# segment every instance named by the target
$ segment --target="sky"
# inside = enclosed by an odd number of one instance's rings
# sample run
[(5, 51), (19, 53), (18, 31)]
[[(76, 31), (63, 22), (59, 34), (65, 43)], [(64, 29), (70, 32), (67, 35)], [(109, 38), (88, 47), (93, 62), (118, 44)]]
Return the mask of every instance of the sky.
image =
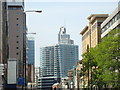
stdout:
[(58, 37), (58, 33), (60, 29), (60, 27), (65, 26), (68, 34), (70, 34), (72, 40), (73, 39), (75, 43), (75, 45), (79, 45), (79, 61), (82, 57), (81, 56), (81, 50), (82, 52), (81, 46), (82, 48), (81, 38), (82, 40), (80, 33), (81, 31), (88, 23), (87, 17), (92, 14), (111, 14), (114, 10), (117, 7), (118, 3), (117, 1), (111, 2), (113, 1), (107, 2), (96, 2), (93, 0), (94, 2), (86, 2), (77, 2), (70, 0), (73, 2), (54, 2), (54, 0), (50, 0), (49, 2), (46, 0), (44, 2), (40, 0), (41, 1), (27, 2), (25, 4), (25, 11), (32, 10), (41, 10), (44, 12), (40, 13), (36, 13), (34, 12), (30, 13), (26, 13), (27, 23), (28, 32), (34, 32), (37, 34), (35, 35), (28, 35), (35, 38), (35, 63), (36, 67), (40, 66), (40, 47), (46, 46), (53, 45), (57, 44)]

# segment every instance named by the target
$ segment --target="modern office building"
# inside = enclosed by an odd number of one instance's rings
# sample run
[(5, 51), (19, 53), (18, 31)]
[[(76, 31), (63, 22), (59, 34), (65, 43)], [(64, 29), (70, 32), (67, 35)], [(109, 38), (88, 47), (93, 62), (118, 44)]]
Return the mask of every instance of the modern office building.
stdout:
[(68, 34), (66, 34), (66, 28), (65, 27), (61, 27), (58, 35), (58, 44), (74, 44), (74, 41), (70, 39), (70, 35)]
[(89, 16), (88, 19), (88, 24), (80, 33), (82, 36), (82, 54), (86, 52), (87, 48), (88, 45), (90, 47), (88, 48), (95, 47), (101, 40), (101, 25), (104, 20), (108, 17), (108, 14), (93, 14)]
[(35, 63), (35, 43), (34, 38), (30, 37), (28, 37), (28, 64), (30, 64), (34, 65)]
[(74, 45), (74, 41), (70, 39), (70, 35), (68, 34), (66, 34), (66, 29), (67, 28), (64, 27), (60, 28), (60, 31), (58, 35), (58, 44), (51, 46), (44, 47), (40, 49), (40, 63), (41, 63), (40, 67), (42, 67), (41, 73), (42, 73), (41, 79), (43, 76), (43, 78), (45, 77), (49, 79), (49, 75), (51, 77), (54, 77), (57, 82), (60, 82), (60, 79), (64, 77), (67, 77), (67, 74), (68, 70), (72, 69), (74, 65), (76, 65), (78, 58), (78, 46), (76, 45)]
[(33, 37), (28, 37), (28, 87), (29, 85), (31, 89), (31, 86), (33, 89), (34, 86), (35, 81), (34, 83), (35, 80), (35, 42)]
[(102, 38), (108, 35), (108, 33), (112, 30), (116, 29), (120, 29), (120, 4), (118, 4), (118, 7), (111, 13), (113, 14), (110, 14), (108, 18), (101, 24), (102, 31), (101, 38)]
[(38, 89), (41, 90), (52, 90), (52, 85), (56, 83), (58, 83), (58, 79), (53, 76), (47, 75), (49, 76), (39, 77), (38, 80)]
[[(17, 70), (16, 76), (17, 80), (20, 79), (21, 77), (27, 81), (27, 60), (26, 57), (27, 59), (26, 55), (27, 57), (26, 49), (26, 41), (27, 43), (26, 36), (26, 15), (24, 11), (24, 0), (21, 0), (19, 3), (18, 0), (14, 0), (10, 0), (12, 1), (8, 2), (7, 7), (8, 5), (8, 26), (9, 30), (8, 37), (9, 53), (9, 60), (16, 60), (17, 65), (16, 72)], [(13, 83), (12, 84), (17, 84), (17, 81)], [(7, 76), (9, 76), (11, 72), (7, 74), (9, 75)], [(10, 67), (8, 70), (11, 69)], [(10, 82), (8, 83), (11, 84)]]
[(60, 82), (60, 76), (55, 76), (54, 73), (57, 73), (54, 68), (57, 62), (56, 62), (54, 58), (55, 56), (55, 51), (54, 47), (56, 46), (46, 46), (48, 47), (44, 47), (40, 48), (40, 65), (41, 69), (40, 73), (41, 73), (40, 77), (38, 77), (38, 89), (46, 89), (50, 90), (51, 89), (53, 84), (57, 82)]
[(49, 47), (44, 47), (40, 48), (40, 66), (42, 69), (40, 72), (42, 75), (43, 76), (49, 75), (54, 76), (54, 46), (47, 46)]

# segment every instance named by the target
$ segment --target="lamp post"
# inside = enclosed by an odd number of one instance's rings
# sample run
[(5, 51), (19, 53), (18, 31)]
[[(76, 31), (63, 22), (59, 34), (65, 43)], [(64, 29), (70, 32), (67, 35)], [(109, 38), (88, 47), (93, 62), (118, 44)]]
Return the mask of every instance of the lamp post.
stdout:
[[(27, 66), (26, 59), (26, 35), (29, 34), (37, 34), (35, 33), (26, 33), (26, 31), (24, 31), (23, 34), (23, 74), (25, 86), (25, 90), (26, 90), (26, 86), (27, 82), (25, 81), (27, 81), (26, 74), (26, 64)], [(28, 11), (24, 11), (24, 13), (33, 12), (42, 13), (42, 11), (40, 10), (30, 10)], [(26, 19), (25, 22), (26, 24)], [(23, 90), (23, 86), (22, 89)], [(25, 25), (25, 27), (26, 27), (26, 26)]]
[(25, 13), (28, 12), (33, 12), (42, 13), (42, 11), (40, 10), (28, 10), (30, 11), (25, 11)]
[(27, 64), (26, 59), (27, 61), (26, 56), (26, 48), (27, 50), (26, 45), (26, 35), (29, 34), (34, 34), (35, 35), (37, 33), (23, 33), (23, 76), (25, 79), (24, 83), (25, 81), (25, 87), (27, 83), (26, 80), (27, 82), (26, 71), (27, 65), (26, 67)]

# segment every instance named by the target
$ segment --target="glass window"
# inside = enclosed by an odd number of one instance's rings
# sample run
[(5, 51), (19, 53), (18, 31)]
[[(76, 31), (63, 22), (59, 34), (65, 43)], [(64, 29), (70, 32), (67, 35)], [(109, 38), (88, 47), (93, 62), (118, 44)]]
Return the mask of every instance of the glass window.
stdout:
[(19, 30), (15, 30), (18, 32), (19, 32)]
[(17, 51), (16, 55), (20, 54), (18, 53)]
[(101, 26), (102, 22), (98, 22), (97, 25), (100, 26)]
[(119, 20), (117, 18), (117, 14), (115, 17), (115, 21)]
[(109, 22), (111, 27), (112, 24), (112, 20)]
[(19, 20), (19, 18), (16, 18), (16, 20)]
[(15, 42), (18, 43), (19, 43), (19, 41)]

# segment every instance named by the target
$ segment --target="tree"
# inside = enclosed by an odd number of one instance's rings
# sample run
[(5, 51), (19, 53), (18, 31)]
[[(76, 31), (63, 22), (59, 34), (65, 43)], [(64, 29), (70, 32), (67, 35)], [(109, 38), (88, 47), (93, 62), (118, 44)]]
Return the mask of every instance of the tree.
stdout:
[(83, 55), (83, 66), (84, 70), (83, 73), (87, 73), (88, 77), (88, 88), (91, 83), (91, 88), (93, 85), (97, 85), (100, 88), (106, 88), (110, 87), (112, 88), (116, 88), (120, 87), (120, 31), (119, 29), (117, 30), (112, 30), (108, 35), (108, 36), (103, 38), (101, 43), (99, 44), (94, 48), (87, 48), (87, 52), (84, 54)]

